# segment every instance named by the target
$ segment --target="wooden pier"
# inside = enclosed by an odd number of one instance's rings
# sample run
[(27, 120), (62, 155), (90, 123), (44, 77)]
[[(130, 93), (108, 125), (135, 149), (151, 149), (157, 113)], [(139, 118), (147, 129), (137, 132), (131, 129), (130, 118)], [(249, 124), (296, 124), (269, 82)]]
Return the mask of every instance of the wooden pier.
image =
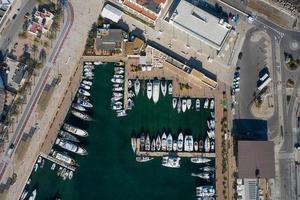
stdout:
[(179, 156), (180, 157), (204, 157), (213, 158), (215, 157), (215, 153), (199, 152), (194, 151), (192, 152), (176, 152), (158, 151), (141, 151), (140, 148), (140, 138), (137, 138), (136, 141), (136, 155), (139, 156), (143, 155), (145, 156), (156, 157), (160, 157), (170, 155), (168, 154), (173, 153)]
[(55, 158), (51, 156), (41, 152), (40, 155), (42, 157), (45, 159), (47, 159), (53, 162), (54, 163), (55, 163), (63, 167), (68, 169), (69, 170), (74, 171), (77, 169), (73, 166), (69, 165), (62, 161)]

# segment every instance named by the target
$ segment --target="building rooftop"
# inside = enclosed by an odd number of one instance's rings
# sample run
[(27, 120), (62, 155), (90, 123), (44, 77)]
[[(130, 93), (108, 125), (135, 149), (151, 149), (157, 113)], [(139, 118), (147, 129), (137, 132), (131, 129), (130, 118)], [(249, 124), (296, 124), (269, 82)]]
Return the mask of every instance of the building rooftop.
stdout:
[(274, 149), (274, 143), (270, 141), (238, 141), (238, 170), (239, 178), (255, 178), (260, 177), (268, 179), (275, 177), (275, 172)]
[(114, 50), (117, 48), (121, 48), (121, 44), (123, 40), (123, 33), (121, 29), (99, 29), (97, 34), (96, 43), (96, 49), (99, 50)]
[(116, 23), (118, 23), (118, 22), (121, 18), (123, 14), (123, 12), (117, 8), (109, 4), (106, 4), (103, 9), (101, 13), (101, 16), (105, 18), (109, 19)]
[(170, 23), (172, 23), (179, 28), (187, 32), (191, 35), (195, 37), (200, 39), (216, 49), (220, 50), (224, 42), (228, 35), (230, 28), (228, 28), (226, 23), (221, 24), (219, 18), (218, 18), (203, 10), (199, 8), (184, 0), (181, 0), (180, 2), (172, 14), (170, 19)]

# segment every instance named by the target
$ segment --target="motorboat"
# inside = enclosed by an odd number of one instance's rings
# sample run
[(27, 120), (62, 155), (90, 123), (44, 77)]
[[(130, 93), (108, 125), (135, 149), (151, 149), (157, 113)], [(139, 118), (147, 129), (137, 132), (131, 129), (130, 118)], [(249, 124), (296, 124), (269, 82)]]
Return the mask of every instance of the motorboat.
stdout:
[(193, 157), (192, 159), (191, 157), (191, 162), (194, 163), (200, 164), (201, 163), (206, 163), (212, 161), (208, 158), (202, 157)]
[(215, 129), (215, 120), (213, 118), (211, 121), (210, 119), (210, 124), (212, 129)]
[(207, 134), (210, 139), (214, 139), (215, 137), (215, 131), (213, 130), (209, 130), (208, 129)]
[(38, 166), (38, 163), (35, 163), (34, 168), (34, 172), (37, 172), (38, 168), (39, 164)]
[(177, 151), (178, 147), (178, 144), (176, 140), (173, 140), (173, 148), (172, 146), (173, 150), (173, 151)]
[(115, 65), (116, 66), (124, 66), (126, 64), (122, 61), (118, 61), (120, 62), (116, 62)]
[(209, 99), (205, 99), (204, 106), (205, 110), (206, 109), (208, 108), (209, 100)]
[(210, 144), (210, 148), (212, 149), (210, 149), (213, 153), (215, 150), (215, 144), (213, 140), (212, 140)]
[(132, 137), (131, 140), (131, 144), (133, 152), (136, 152), (137, 145), (137, 141), (135, 137)]
[(84, 111), (82, 112), (86, 111), (86, 108), (82, 106), (81, 105), (76, 103), (72, 103), (72, 108), (73, 108), (79, 111)]
[(210, 150), (210, 139), (207, 137), (204, 144), (204, 148), (205, 152), (209, 152)]
[(69, 180), (71, 180), (73, 176), (73, 171), (70, 171), (68, 176)]
[(161, 81), (160, 85), (162, 94), (164, 95), (162, 96), (165, 96), (167, 92), (167, 85), (166, 81)]
[(144, 150), (145, 146), (145, 135), (142, 131), (140, 138), (140, 146), (141, 150)]
[(113, 96), (111, 99), (111, 101), (114, 101), (112, 102), (117, 101), (118, 101), (122, 99), (124, 97), (120, 96), (122, 97), (117, 97)]
[(42, 161), (42, 157), (40, 155), (37, 160), (37, 162), (39, 165)]
[(115, 101), (111, 103), (113, 104), (112, 105), (118, 106), (122, 106), (124, 104), (120, 101)]
[(125, 70), (124, 67), (114, 67), (114, 70), (117, 71)]
[(212, 200), (210, 199), (216, 199), (214, 198), (215, 194), (215, 191), (214, 186), (210, 185), (204, 185), (206, 186), (202, 186), (196, 187), (196, 196), (200, 198), (197, 199), (208, 199)]
[(183, 143), (184, 141), (183, 140), (184, 138), (182, 133), (181, 132), (178, 136), (178, 141), (177, 139), (178, 142), (177, 147), (178, 151), (182, 151), (183, 149)]
[(139, 94), (140, 88), (140, 82), (137, 78), (134, 83), (134, 87), (135, 95), (137, 96)]
[(215, 112), (211, 112), (211, 116), (214, 120), (215, 116)]
[(207, 125), (209, 129), (212, 129), (211, 125), (210, 120), (207, 120)]
[(128, 91), (128, 96), (129, 98), (133, 98), (135, 95), (135, 93), (131, 90)]
[(114, 78), (114, 76), (111, 80), (112, 84), (113, 83), (123, 84), (124, 83), (124, 79)]
[(204, 147), (204, 145), (203, 140), (199, 140), (199, 144), (198, 142), (199, 146), (199, 151), (202, 152)]
[(184, 151), (190, 152), (193, 151), (193, 144), (194, 146), (193, 140), (193, 136), (189, 135), (187, 135), (185, 136), (184, 145)]
[(123, 109), (123, 106), (121, 105), (113, 105), (112, 108), (112, 110), (119, 110)]
[(156, 147), (157, 151), (160, 151), (161, 149), (161, 144), (162, 146), (161, 141), (159, 134), (156, 139)]
[(168, 167), (171, 168), (179, 168), (180, 166), (180, 162), (181, 158), (179, 157), (163, 156), (162, 161), (162, 166)]
[(62, 148), (71, 152), (76, 153), (80, 155), (86, 155), (88, 154), (86, 150), (84, 148), (80, 147), (77, 145), (68, 141), (57, 138), (55, 143)]
[(213, 110), (214, 108), (214, 99), (211, 99), (210, 104), (210, 109)]
[(128, 80), (128, 89), (131, 89), (133, 85), (132, 84), (132, 80)]
[(210, 166), (206, 166), (199, 168), (200, 170), (208, 172), (212, 172), (215, 171), (215, 168)]
[(66, 140), (74, 142), (80, 142), (75, 136), (65, 131), (61, 130), (60, 129), (59, 136)]
[(35, 200), (37, 193), (37, 189), (33, 190), (33, 191), (30, 196), (28, 200)]
[(156, 103), (157, 103), (159, 99), (160, 89), (160, 81), (158, 80), (154, 80), (153, 83), (153, 102)]
[(177, 104), (177, 98), (173, 98), (172, 100), (172, 104), (174, 110), (175, 109)]
[(155, 139), (153, 139), (151, 143), (151, 151), (155, 151), (156, 145)]
[(113, 75), (113, 78), (120, 79), (124, 79), (124, 76), (122, 75)]
[(90, 96), (90, 93), (87, 91), (81, 88), (78, 90), (79, 93), (85, 96)]
[(84, 68), (85, 69), (89, 69), (94, 70), (96, 68), (92, 65), (84, 65), (83, 69)]
[(181, 99), (179, 98), (177, 102), (177, 110), (179, 114), (181, 111)]
[(208, 172), (200, 172), (202, 173), (199, 173), (195, 174), (197, 173), (192, 173), (191, 176), (198, 177), (202, 179), (208, 180), (214, 177), (213, 174), (212, 174)]
[(113, 97), (123, 97), (123, 94), (119, 92), (114, 92), (112, 93)]
[(26, 185), (30, 185), (32, 179), (30, 177), (26, 183)]
[(131, 110), (132, 110), (132, 109), (134, 105), (134, 101), (130, 98), (129, 97), (127, 102), (128, 104), (128, 108), (126, 109)]
[(187, 107), (187, 100), (186, 99), (182, 99), (182, 111), (185, 112)]
[(94, 61), (93, 64), (95, 65), (99, 65), (104, 64), (100, 61)]
[(162, 147), (162, 151), (166, 151), (167, 149), (167, 137), (165, 133), (166, 132), (164, 132), (161, 138)]
[(126, 111), (124, 110), (118, 110), (121, 111), (117, 113), (117, 117), (123, 117), (127, 115)]
[(86, 137), (88, 136), (88, 132), (79, 128), (76, 127), (68, 124), (66, 123), (64, 123), (63, 128), (65, 130), (75, 135), (82, 137)]
[(91, 81), (83, 80), (82, 83), (89, 86), (92, 86), (93, 83)]
[(86, 67), (86, 69), (85, 67), (83, 71), (84, 73), (88, 72), (92, 72), (93, 70), (93, 68)]
[(141, 155), (141, 156), (136, 157), (136, 161), (139, 162), (147, 162), (154, 159), (153, 157), (145, 156)]
[(173, 87), (172, 83), (169, 83), (168, 88), (168, 94), (172, 95), (173, 93)]
[(115, 75), (123, 75), (125, 71), (124, 69), (122, 70), (116, 70), (114, 71)]
[(187, 103), (186, 103), (187, 105), (187, 109), (190, 110), (192, 105), (192, 103), (191, 99), (187, 99)]
[(86, 71), (88, 72), (84, 72), (84, 76), (90, 77), (94, 77), (94, 73), (91, 71)]
[(57, 163), (53, 163), (51, 167), (52, 172), (54, 169), (55, 171), (56, 164)]
[(86, 90), (90, 90), (91, 87), (88, 85), (84, 85), (86, 84), (82, 83), (81, 82), (80, 87)]
[(122, 87), (115, 87), (111, 90), (114, 92), (121, 92), (125, 89)]
[(78, 104), (86, 108), (92, 108), (93, 106), (91, 103), (81, 98), (78, 98), (77, 101)]
[(19, 200), (23, 200), (27, 197), (28, 193), (28, 191), (26, 190), (24, 190), (21, 195)]
[(198, 146), (199, 148), (198, 143), (197, 141), (194, 141), (194, 151), (198, 151)]
[(149, 80), (147, 83), (147, 96), (149, 100), (152, 98), (152, 82)]
[(173, 141), (172, 135), (169, 133), (167, 139), (167, 151), (172, 151)]
[(79, 112), (74, 110), (71, 110), (71, 112), (74, 116), (86, 121), (91, 121), (92, 119), (90, 116), (84, 113)]
[(196, 111), (200, 111), (200, 105), (201, 107), (200, 103), (200, 99), (196, 99), (196, 105), (195, 103)]
[(59, 160), (64, 162), (65, 163), (69, 165), (76, 165), (76, 163), (74, 159), (69, 156), (56, 151), (53, 151), (51, 154), (53, 157)]
[(150, 151), (151, 146), (150, 142), (150, 138), (149, 134), (147, 134), (145, 144), (145, 151)]

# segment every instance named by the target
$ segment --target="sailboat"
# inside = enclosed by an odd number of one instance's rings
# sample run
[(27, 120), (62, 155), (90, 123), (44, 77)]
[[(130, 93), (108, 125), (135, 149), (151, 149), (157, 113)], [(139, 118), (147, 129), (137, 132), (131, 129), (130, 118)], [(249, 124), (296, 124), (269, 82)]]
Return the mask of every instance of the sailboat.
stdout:
[(209, 152), (210, 150), (210, 141), (208, 137), (207, 137), (204, 144), (204, 148), (205, 152)]
[(147, 82), (147, 96), (149, 100), (152, 98), (152, 83), (149, 79), (149, 82)]
[(151, 143), (151, 151), (155, 151), (156, 146), (156, 142), (154, 138)]
[(133, 152), (136, 152), (137, 143), (135, 142), (137, 141), (135, 137), (132, 137), (131, 140), (131, 144)]
[(161, 148), (162, 143), (161, 145), (161, 140), (159, 134), (156, 139), (156, 148), (159, 152)]
[(173, 98), (172, 103), (173, 109), (175, 109), (177, 104), (177, 98)]
[(139, 94), (140, 88), (140, 82), (137, 78), (134, 83), (134, 89), (136, 96)]
[(196, 106), (196, 111), (200, 111), (200, 99), (196, 99), (196, 103), (195, 108)]
[(185, 112), (187, 107), (187, 101), (188, 100), (184, 99), (182, 101), (182, 111)]
[(178, 142), (177, 147), (178, 151), (182, 151), (183, 149), (183, 138), (184, 140), (183, 136), (182, 131), (178, 136)]
[(192, 103), (191, 99), (187, 99), (187, 109), (190, 110)]
[(181, 99), (179, 97), (177, 104), (177, 110), (179, 114), (181, 111)]
[(210, 104), (210, 109), (213, 110), (214, 108), (214, 99), (211, 99)]
[(208, 109), (209, 99), (205, 99), (204, 106), (205, 110), (207, 107)]
[(161, 91), (164, 97), (166, 94), (167, 90), (167, 86), (166, 81), (161, 81)]
[(156, 103), (157, 103), (159, 99), (160, 87), (160, 81), (158, 80), (154, 80), (153, 83), (153, 102)]
[(167, 149), (167, 137), (165, 133), (165, 131), (162, 136), (161, 141), (162, 151), (166, 151)]
[(167, 151), (172, 151), (173, 141), (172, 134), (171, 136), (170, 132), (167, 138)]

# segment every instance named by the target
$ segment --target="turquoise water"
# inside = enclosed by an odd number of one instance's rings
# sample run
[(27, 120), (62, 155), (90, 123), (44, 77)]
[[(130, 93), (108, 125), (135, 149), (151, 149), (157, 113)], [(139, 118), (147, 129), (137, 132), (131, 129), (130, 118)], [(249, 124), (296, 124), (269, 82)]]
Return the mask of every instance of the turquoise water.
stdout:
[(102, 67), (98, 67), (95, 71), (96, 76), (91, 90), (94, 107), (90, 112), (94, 120), (91, 122), (83, 122), (69, 115), (66, 121), (81, 128), (88, 130), (90, 136), (85, 139), (81, 139), (81, 145), (88, 150), (89, 156), (79, 156), (70, 154), (80, 165), (74, 174), (73, 179), (64, 181), (60, 178), (56, 176), (56, 171), (50, 171), (51, 163), (47, 161), (44, 168), (32, 173), (32, 182), (28, 188), (31, 190), (38, 186), (37, 199), (52, 199), (58, 193), (63, 200), (89, 199), (114, 200), (124, 199), (129, 200), (151, 200), (155, 199), (178, 200), (183, 200), (195, 199), (195, 187), (200, 184), (198, 179), (189, 175), (201, 166), (190, 163), (189, 159), (182, 159), (181, 168), (177, 169), (166, 168), (161, 166), (161, 158), (156, 158), (151, 161), (144, 163), (137, 163), (131, 147), (130, 138), (132, 134), (138, 135), (142, 130), (144, 130), (154, 136), (163, 131), (163, 129), (172, 131), (173, 136), (177, 136), (180, 130), (184, 130), (184, 133), (192, 133), (197, 140), (206, 137), (205, 131), (207, 127), (206, 121), (210, 116), (210, 112), (201, 108), (201, 112), (197, 112), (192, 109), (184, 113), (179, 114), (172, 107), (172, 98), (169, 94), (164, 98), (161, 93), (159, 102), (156, 104), (148, 100), (145, 93), (141, 91), (138, 97), (135, 98), (135, 106), (133, 110), (128, 113), (127, 117), (121, 118), (115, 117), (115, 113), (111, 110), (110, 105), (111, 89), (112, 85), (110, 81), (113, 72), (113, 68), (112, 64), (108, 64)]

